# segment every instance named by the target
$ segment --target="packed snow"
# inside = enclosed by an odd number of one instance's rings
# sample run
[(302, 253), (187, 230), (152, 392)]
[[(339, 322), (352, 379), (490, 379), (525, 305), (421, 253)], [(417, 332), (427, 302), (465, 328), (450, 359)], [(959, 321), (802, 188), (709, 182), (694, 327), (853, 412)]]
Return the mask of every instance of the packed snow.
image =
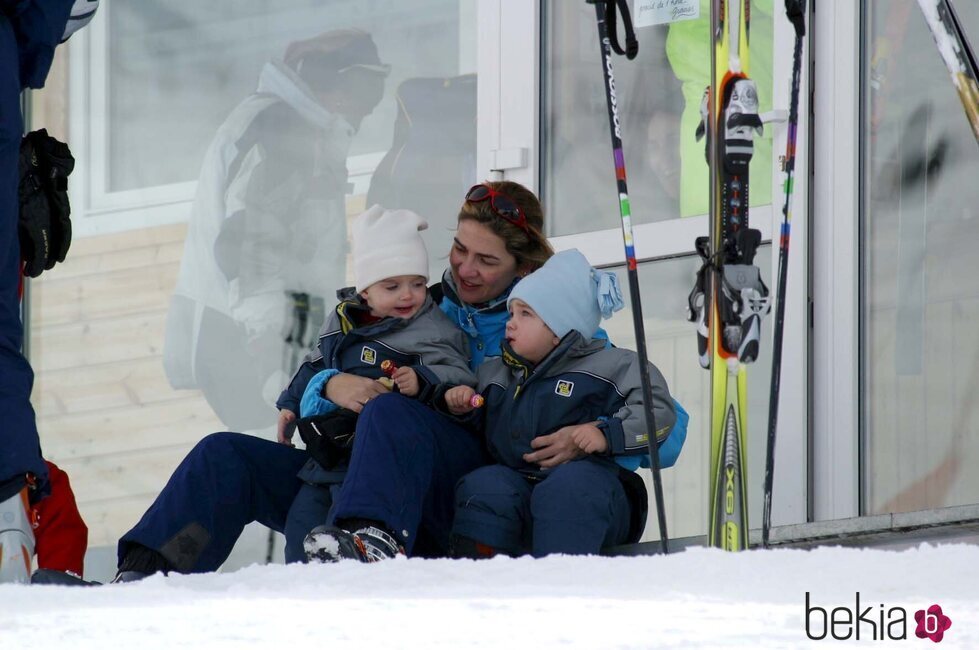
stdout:
[[(832, 643), (834, 633), (859, 644), (906, 635), (904, 647), (932, 647), (933, 640), (915, 637), (915, 612), (938, 604), (951, 622), (940, 648), (979, 648), (979, 546), (958, 544), (897, 551), (836, 548), (756, 551), (734, 554), (698, 547), (666, 556), (604, 558), (556, 556), (538, 560), (498, 558), (484, 561), (399, 559), (368, 565), (349, 561), (334, 565), (252, 566), (232, 573), (155, 576), (142, 582), (98, 587), (0, 586), (0, 648), (123, 648), (130, 650), (193, 648), (377, 649), (424, 648), (793, 648)], [(856, 594), (865, 620), (857, 625)], [(811, 609), (806, 616), (806, 592)], [(825, 634), (823, 642), (809, 640)]]

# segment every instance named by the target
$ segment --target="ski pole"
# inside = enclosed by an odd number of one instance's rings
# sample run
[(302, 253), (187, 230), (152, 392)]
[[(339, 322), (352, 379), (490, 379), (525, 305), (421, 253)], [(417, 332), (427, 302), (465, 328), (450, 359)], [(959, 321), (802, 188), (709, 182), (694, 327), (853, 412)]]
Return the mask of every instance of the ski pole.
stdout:
[(776, 298), (769, 409), (764, 487), (762, 527), (762, 546), (768, 548), (771, 523), (771, 508), (774, 474), (774, 461), (780, 388), (780, 380), (790, 236), (791, 216), (791, 202), (793, 194), (795, 156), (796, 152), (803, 39), (805, 35), (805, 0), (785, 0), (786, 13), (795, 29), (795, 39), (785, 160), (785, 200), (783, 206), (783, 220), (779, 245), (778, 284)]
[[(657, 445), (651, 381), (649, 375), (637, 266), (631, 222), (631, 210), (628, 196), (625, 167), (613, 72), (611, 62), (611, 44), (606, 26), (606, 11), (609, 23), (614, 26), (615, 0), (585, 0), (595, 6), (600, 49), (602, 54), (603, 71), (613, 154), (629, 286), (644, 406), (644, 411), (658, 519), (661, 546), (664, 554), (669, 553), (668, 538), (659, 455)], [(624, 0), (618, 0), (626, 33), (628, 59), (634, 58), (638, 50), (627, 5)]]
[(969, 123), (979, 143), (979, 65), (966, 34), (950, 0), (917, 0), (919, 4), (939, 51), (958, 93)]

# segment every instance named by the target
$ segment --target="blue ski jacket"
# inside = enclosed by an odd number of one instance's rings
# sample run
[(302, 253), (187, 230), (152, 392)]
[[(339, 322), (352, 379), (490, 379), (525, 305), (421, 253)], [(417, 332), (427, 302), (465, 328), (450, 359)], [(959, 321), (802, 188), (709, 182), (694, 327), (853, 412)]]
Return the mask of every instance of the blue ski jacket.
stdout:
[[(41, 457), (34, 412), (30, 404), (33, 376), (30, 365), (22, 355), (23, 327), (19, 313), (20, 249), (17, 235), (18, 205), (18, 158), (20, 142), (24, 132), (20, 104), (20, 92), (26, 88), (41, 88), (49, 70), (56, 46), (63, 35), (74, 0), (0, 0), (0, 416), (3, 432), (0, 447), (0, 491), (19, 490), (23, 484), (23, 474), (30, 472), (37, 477), (41, 495), (46, 491), (47, 469)], [(11, 487), (4, 485), (10, 478), (20, 481)], [(0, 493), (0, 501), (10, 495)]]

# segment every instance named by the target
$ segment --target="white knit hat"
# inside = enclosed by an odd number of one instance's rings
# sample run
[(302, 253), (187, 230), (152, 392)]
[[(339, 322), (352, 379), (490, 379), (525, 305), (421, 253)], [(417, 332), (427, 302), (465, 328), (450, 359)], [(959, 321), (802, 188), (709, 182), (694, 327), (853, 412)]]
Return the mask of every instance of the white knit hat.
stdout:
[(360, 292), (380, 280), (403, 275), (419, 275), (428, 280), (428, 253), (420, 232), (428, 227), (427, 221), (410, 210), (387, 210), (379, 205), (375, 205), (357, 217), (353, 225), (353, 239), (352, 246), (355, 286), (356, 291)]

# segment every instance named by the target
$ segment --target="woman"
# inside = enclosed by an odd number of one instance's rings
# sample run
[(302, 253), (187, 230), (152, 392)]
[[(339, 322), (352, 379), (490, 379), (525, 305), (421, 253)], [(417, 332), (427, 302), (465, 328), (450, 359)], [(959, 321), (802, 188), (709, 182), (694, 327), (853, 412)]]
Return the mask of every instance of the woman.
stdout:
[[(228, 556), (244, 526), (254, 520), (287, 534), (287, 561), (303, 557), (296, 540), (324, 520), (307, 520), (309, 512), (326, 512), (332, 504), (332, 494), (319, 490), (317, 508), (291, 508), (304, 483), (296, 476), (309, 457), (307, 453), (289, 446), (295, 420), (284, 415), (279, 421), (279, 444), (237, 433), (217, 433), (206, 437), (189, 453), (140, 522), (119, 541), (119, 580), (133, 580), (158, 571), (200, 572), (216, 570)], [(393, 494), (410, 493), (413, 513), (399, 530), (406, 530), (407, 547), (414, 551), (417, 530), (430, 542), (419, 544), (418, 553), (444, 553), (451, 523), (454, 482), (459, 477), (486, 462), (481, 441), (420, 405), (386, 391), (378, 382), (350, 375), (338, 375), (328, 382), (325, 396), (336, 404), (362, 414), (357, 436), (368, 441), (362, 454), (356, 446), (349, 476), (354, 479), (353, 488), (341, 487), (337, 506), (366, 519), (376, 519), (374, 511), (354, 512), (359, 492), (366, 499), (377, 487)], [(544, 217), (538, 200), (530, 191), (514, 182), (484, 183), (471, 189), (459, 213), (458, 230), (449, 256), (450, 267), (433, 291), (445, 312), (469, 336), (473, 368), (488, 355), (498, 354), (507, 318), (506, 299), (517, 280), (540, 266), (553, 252), (541, 232)], [(360, 435), (361, 429), (372, 432), (385, 422), (397, 421), (397, 434), (419, 438), (418, 466), (402, 485), (399, 475), (378, 476), (370, 464), (383, 461), (375, 450), (381, 435)], [(409, 448), (406, 464), (416, 465)], [(421, 454), (422, 444), (427, 444), (428, 455)]]

